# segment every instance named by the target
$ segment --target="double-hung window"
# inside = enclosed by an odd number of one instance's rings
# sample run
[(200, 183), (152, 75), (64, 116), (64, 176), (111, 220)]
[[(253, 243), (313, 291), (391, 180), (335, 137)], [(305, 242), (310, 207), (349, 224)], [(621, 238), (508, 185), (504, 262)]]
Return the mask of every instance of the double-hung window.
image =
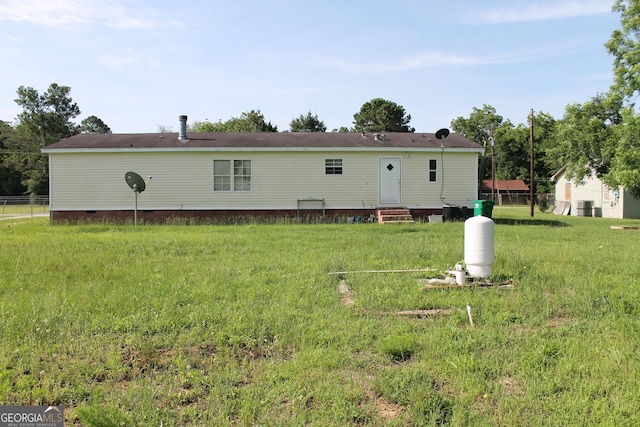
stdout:
[(213, 165), (213, 192), (223, 192), (227, 191), (242, 192), (251, 191), (251, 160), (214, 160)]
[(343, 170), (342, 159), (325, 159), (325, 174), (328, 175), (342, 175)]
[(429, 182), (437, 182), (437, 160), (435, 159), (430, 159), (429, 162), (429, 171), (428, 169), (429, 177)]

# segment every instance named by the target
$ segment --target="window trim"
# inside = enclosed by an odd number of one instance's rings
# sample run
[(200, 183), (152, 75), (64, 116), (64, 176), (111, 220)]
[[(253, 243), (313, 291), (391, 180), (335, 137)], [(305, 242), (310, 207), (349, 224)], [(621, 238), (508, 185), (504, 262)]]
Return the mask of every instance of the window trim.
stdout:
[(343, 158), (325, 158), (325, 175), (343, 175)]
[[(253, 188), (252, 183), (252, 168), (251, 159), (230, 159), (213, 159), (212, 166), (212, 191), (217, 193), (224, 192), (224, 193), (231, 192), (251, 192)], [(226, 162), (228, 171), (227, 173), (216, 173), (216, 162)], [(235, 164), (241, 161), (240, 165)], [(243, 189), (246, 185), (247, 189)]]
[(438, 164), (437, 159), (433, 158), (428, 160), (428, 182), (433, 182), (437, 183), (438, 181)]

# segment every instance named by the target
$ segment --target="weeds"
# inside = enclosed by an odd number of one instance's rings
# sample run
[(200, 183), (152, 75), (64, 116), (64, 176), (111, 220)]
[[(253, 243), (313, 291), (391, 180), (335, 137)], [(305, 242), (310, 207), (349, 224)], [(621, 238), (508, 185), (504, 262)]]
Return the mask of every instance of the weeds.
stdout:
[[(609, 229), (612, 224), (638, 225), (638, 221), (619, 221), (538, 214), (532, 221), (525, 210), (496, 207), (494, 281), (512, 281), (514, 288), (480, 287), (423, 291), (419, 281), (434, 274), (423, 272), (327, 275), (334, 271), (444, 269), (463, 259), (463, 223), (399, 225), (258, 223), (193, 225), (179, 222), (163, 225), (106, 223), (50, 226), (44, 218), (0, 223), (0, 405), (61, 404), (69, 425), (465, 425), (633, 425), (638, 423), (640, 363), (638, 359), (640, 296), (635, 284), (640, 272), (637, 251), (637, 232)], [(442, 310), (442, 316), (413, 318), (394, 315), (401, 310)], [(338, 287), (344, 280), (353, 304), (343, 305)], [(468, 302), (473, 308), (475, 328), (470, 328), (465, 307)]]

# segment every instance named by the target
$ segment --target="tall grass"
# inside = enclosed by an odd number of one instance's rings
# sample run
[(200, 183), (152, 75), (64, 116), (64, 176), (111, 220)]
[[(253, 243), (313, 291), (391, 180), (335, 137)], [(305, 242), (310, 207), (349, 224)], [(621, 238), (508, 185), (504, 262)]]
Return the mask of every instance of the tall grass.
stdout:
[[(49, 225), (45, 218), (0, 223), (0, 405), (64, 404), (68, 425), (391, 425), (633, 425), (640, 422), (639, 361), (638, 231), (610, 229), (610, 225), (640, 225), (640, 221), (566, 217), (537, 213), (532, 220), (525, 209), (496, 208), (494, 282), (512, 281), (514, 288), (478, 287), (422, 291), (424, 279), (434, 277), (463, 258), (464, 223), (398, 225), (356, 224), (189, 226), (169, 225)], [(428, 267), (435, 271), (423, 272), (328, 275), (338, 271), (419, 269)], [(448, 309), (437, 317), (398, 316), (400, 310)], [(341, 304), (340, 284), (352, 291), (353, 306)], [(471, 305), (475, 327), (470, 325), (465, 305)]]

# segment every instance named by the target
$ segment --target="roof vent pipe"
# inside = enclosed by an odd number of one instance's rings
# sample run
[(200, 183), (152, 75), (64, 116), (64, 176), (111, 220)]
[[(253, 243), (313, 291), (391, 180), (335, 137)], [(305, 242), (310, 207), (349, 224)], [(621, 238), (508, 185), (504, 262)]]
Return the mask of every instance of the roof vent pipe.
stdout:
[(180, 131), (178, 139), (183, 141), (187, 141), (188, 140), (187, 133), (187, 116), (185, 115), (181, 115), (180, 117), (179, 115), (180, 127)]

